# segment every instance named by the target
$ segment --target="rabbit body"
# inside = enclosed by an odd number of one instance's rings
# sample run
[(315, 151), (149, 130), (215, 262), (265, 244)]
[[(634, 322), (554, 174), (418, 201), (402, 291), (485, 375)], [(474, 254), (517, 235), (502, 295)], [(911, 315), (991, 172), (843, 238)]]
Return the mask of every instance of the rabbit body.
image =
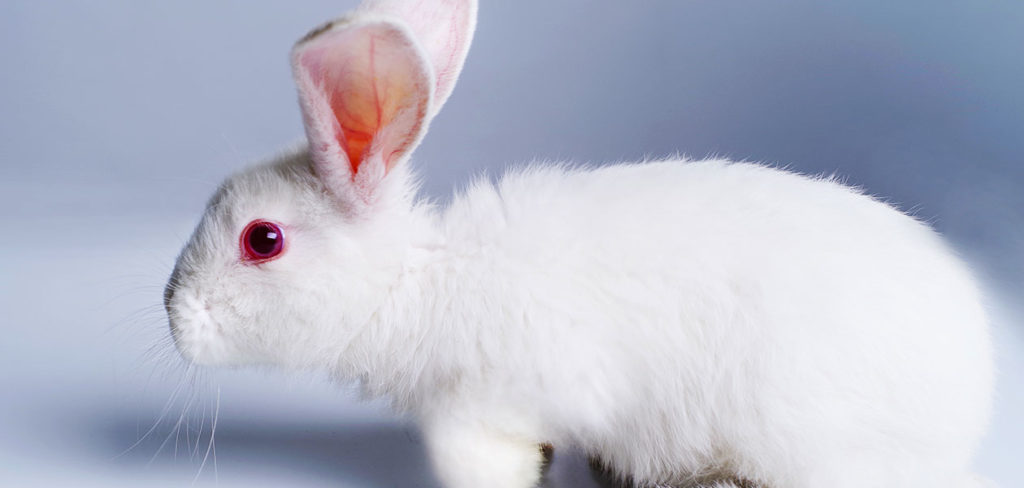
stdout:
[(992, 372), (985, 314), (969, 273), (928, 226), (834, 181), (808, 178), (761, 166), (717, 161), (692, 162), (669, 161), (591, 169), (535, 167), (508, 175), (496, 185), (478, 183), (451, 204), (438, 221), (443, 247), (410, 280), (420, 282), (404, 288), (427, 293), (408, 302), (435, 304), (404, 319), (435, 330), (416, 345), (443, 365), (441, 386), (429, 381), (414, 388), (413, 409), (442, 424), (440, 447), (458, 444), (445, 438), (454, 417), (508, 439), (578, 445), (624, 476), (648, 482), (676, 484), (728, 474), (780, 487), (962, 486), (970, 454), (985, 426)]
[(980, 295), (967, 268), (928, 226), (839, 182), (752, 164), (723, 161), (664, 161), (586, 168), (563, 165), (528, 165), (493, 182), (480, 179), (442, 208), (415, 197), (417, 186), (406, 160), (451, 90), (472, 36), (476, 6), (471, 0), (437, 0), (437, 5), (401, 0), (368, 0), (357, 13), (315, 30), (295, 46), (293, 62), (309, 145), (270, 164), (241, 172), (222, 185), (178, 261), (164, 296), (174, 341), (184, 356), (201, 364), (267, 364), (326, 370), (342, 381), (358, 380), (370, 394), (386, 396), (420, 422), (437, 475), (448, 488), (529, 488), (539, 480), (543, 443), (582, 449), (614, 473), (641, 486), (755, 485), (766, 488), (967, 488), (981, 483), (970, 475), (969, 461), (988, 420), (993, 373), (988, 327)]

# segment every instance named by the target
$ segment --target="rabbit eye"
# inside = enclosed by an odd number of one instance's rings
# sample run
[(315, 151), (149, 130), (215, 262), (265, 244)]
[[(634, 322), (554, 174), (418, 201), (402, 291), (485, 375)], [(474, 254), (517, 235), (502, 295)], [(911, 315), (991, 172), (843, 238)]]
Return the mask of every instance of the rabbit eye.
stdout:
[(284, 234), (280, 226), (272, 222), (261, 220), (257, 220), (248, 224), (241, 234), (241, 247), (243, 260), (256, 263), (265, 262), (276, 258), (284, 251)]

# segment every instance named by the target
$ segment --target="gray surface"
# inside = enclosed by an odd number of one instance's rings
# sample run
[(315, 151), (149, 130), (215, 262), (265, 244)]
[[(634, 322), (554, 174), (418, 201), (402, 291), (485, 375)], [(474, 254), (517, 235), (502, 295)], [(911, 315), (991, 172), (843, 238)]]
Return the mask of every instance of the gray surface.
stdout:
[[(197, 478), (198, 486), (430, 486), (416, 434), (377, 405), (357, 403), (351, 394), (316, 378), (261, 371), (209, 371), (193, 386), (166, 339), (159, 299), (163, 279), (210, 192), (224, 175), (301, 137), (301, 129), (286, 59), (292, 41), (310, 27), (349, 8), (355, 2), (303, 2), (299, 5), (240, 2), (30, 2), (0, 2), (0, 212), (4, 228), (0, 248), (0, 484), (45, 486), (181, 486)], [(995, 424), (978, 461), (979, 470), (1008, 487), (1024, 484), (1018, 461), (1024, 453), (1024, 345), (1020, 293), (1024, 280), (1024, 45), (1024, 6), (1019, 2), (940, 4), (923, 0), (844, 2), (637, 2), (630, 10), (611, 0), (484, 2), (478, 36), (460, 84), (417, 155), (428, 193), (441, 198), (474, 175), (536, 158), (600, 162), (684, 153), (697, 157), (713, 154), (785, 164), (807, 173), (835, 172), (934, 223), (977, 268), (991, 292), (1002, 373)], [(558, 455), (549, 486), (595, 486), (581, 459)], [(216, 448), (198, 476), (218, 398)], [(179, 417), (192, 431), (173, 434)], [(166, 408), (167, 413), (148, 436), (143, 436)]]

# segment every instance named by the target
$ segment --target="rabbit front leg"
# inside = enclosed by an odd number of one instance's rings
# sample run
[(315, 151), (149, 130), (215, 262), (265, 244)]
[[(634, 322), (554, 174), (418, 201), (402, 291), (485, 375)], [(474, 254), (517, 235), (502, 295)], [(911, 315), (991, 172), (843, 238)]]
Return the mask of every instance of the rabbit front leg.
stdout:
[(532, 440), (501, 432), (484, 424), (442, 418), (429, 422), (424, 429), (428, 452), (437, 477), (445, 488), (532, 488), (539, 483), (544, 456), (543, 448)]

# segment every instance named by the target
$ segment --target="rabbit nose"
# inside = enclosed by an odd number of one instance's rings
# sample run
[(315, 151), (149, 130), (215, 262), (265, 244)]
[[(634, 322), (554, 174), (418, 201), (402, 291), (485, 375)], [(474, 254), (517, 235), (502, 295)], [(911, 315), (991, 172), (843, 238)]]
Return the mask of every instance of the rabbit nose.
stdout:
[(171, 302), (174, 296), (177, 287), (173, 282), (167, 284), (164, 289), (163, 294), (163, 304), (166, 311), (170, 314), (170, 308)]
[(178, 287), (180, 283), (181, 272), (179, 267), (176, 265), (164, 289), (163, 296), (163, 303), (166, 311), (170, 314), (170, 306)]
[(170, 282), (164, 289), (163, 303), (168, 320), (168, 326), (170, 330), (172, 338), (173, 338), (177, 344), (178, 333), (178, 326), (172, 306), (173, 299), (177, 288), (176, 283)]

